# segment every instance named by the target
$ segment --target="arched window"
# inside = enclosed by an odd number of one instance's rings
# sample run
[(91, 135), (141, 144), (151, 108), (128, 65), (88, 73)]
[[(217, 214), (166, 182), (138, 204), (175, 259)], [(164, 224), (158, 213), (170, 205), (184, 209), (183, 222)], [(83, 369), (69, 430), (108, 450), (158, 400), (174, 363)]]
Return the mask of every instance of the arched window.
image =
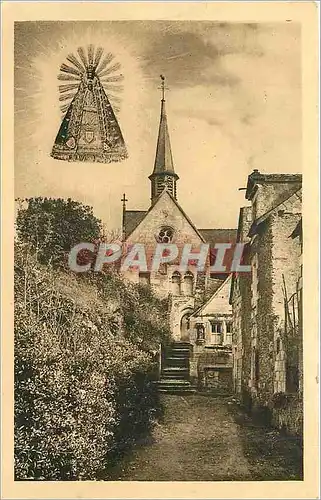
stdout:
[(184, 279), (184, 295), (189, 296), (193, 295), (193, 283), (194, 279), (193, 274), (189, 271), (185, 274)]
[(172, 285), (171, 290), (173, 295), (180, 295), (181, 291), (181, 276), (179, 272), (175, 271), (172, 276)]
[(190, 337), (190, 312), (189, 312), (181, 317), (181, 341), (188, 341), (189, 343)]

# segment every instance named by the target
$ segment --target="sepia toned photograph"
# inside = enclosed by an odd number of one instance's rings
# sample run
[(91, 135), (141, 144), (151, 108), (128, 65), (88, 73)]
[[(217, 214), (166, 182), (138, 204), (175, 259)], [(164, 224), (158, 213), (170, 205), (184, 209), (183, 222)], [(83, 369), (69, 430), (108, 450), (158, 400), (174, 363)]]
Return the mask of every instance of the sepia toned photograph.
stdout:
[(181, 19), (128, 19), (113, 20), (15, 20), (13, 24), (14, 156), (14, 327), (13, 474), (15, 483), (63, 482), (138, 483), (174, 483), (235, 483), (246, 483), (281, 482), (302, 484), (307, 479), (304, 458), (306, 430), (306, 362), (304, 290), (305, 220), (303, 193), (306, 171), (303, 167), (303, 30), (300, 22), (289, 18), (279, 21)]

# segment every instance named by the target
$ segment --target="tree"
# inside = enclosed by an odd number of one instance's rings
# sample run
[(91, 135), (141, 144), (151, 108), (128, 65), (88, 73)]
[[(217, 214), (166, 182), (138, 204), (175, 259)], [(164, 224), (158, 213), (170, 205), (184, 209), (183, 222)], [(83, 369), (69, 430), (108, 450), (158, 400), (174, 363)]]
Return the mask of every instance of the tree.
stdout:
[(84, 242), (96, 243), (100, 237), (102, 224), (101, 221), (94, 216), (92, 207), (83, 204), (69, 198), (66, 200), (60, 198), (56, 199), (37, 197), (23, 200), (18, 200), (20, 204), (18, 211), (16, 222), (17, 235), (21, 242), (29, 244), (31, 248), (37, 255), (39, 262), (48, 264), (50, 262), (54, 265), (61, 264), (73, 246), (79, 243)]

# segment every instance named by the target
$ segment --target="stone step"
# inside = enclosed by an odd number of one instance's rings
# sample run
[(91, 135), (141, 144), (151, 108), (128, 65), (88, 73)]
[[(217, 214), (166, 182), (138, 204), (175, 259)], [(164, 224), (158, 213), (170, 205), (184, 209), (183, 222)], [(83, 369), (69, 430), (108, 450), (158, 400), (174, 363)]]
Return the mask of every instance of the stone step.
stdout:
[(181, 367), (169, 366), (171, 367), (166, 367), (161, 371), (168, 372), (188, 372), (188, 368), (186, 367)]
[(187, 373), (176, 373), (169, 372), (171, 373), (162, 373), (162, 378), (167, 379), (183, 380), (187, 380), (189, 378), (189, 374)]
[(192, 387), (186, 388), (179, 388), (175, 387), (167, 388), (160, 388), (159, 387), (158, 392), (162, 393), (171, 394), (188, 394), (195, 393), (197, 389), (191, 386)]
[(170, 356), (165, 359), (165, 365), (169, 367), (171, 366), (176, 367), (188, 367), (188, 359), (184, 357), (178, 357)]
[(183, 394), (189, 393), (196, 392), (196, 388), (191, 385), (190, 382), (182, 380), (176, 380), (172, 379), (167, 380), (161, 379), (157, 384), (159, 392), (166, 393), (178, 394), (179, 393), (185, 393)]
[(169, 351), (165, 355), (165, 359), (167, 359), (169, 357), (184, 358), (188, 358), (190, 357), (190, 353), (189, 350), (177, 349)]
[(168, 379), (169, 380), (159, 379), (161, 380), (154, 382), (158, 385), (167, 385), (165, 386), (172, 385), (179, 385), (182, 387), (190, 386), (191, 385), (189, 381), (184, 380)]
[(185, 367), (165, 367), (167, 368), (163, 368), (161, 372), (163, 374), (169, 374), (176, 375), (181, 374), (188, 375), (189, 373), (189, 369)]
[(188, 386), (183, 387), (181, 386), (172, 384), (172, 385), (167, 386), (163, 385), (158, 386), (158, 391), (163, 392), (175, 392), (173, 391), (179, 392), (192, 391), (190, 390), (196, 391), (196, 388), (190, 385)]
[(189, 372), (188, 370), (180, 371), (167, 370), (163, 370), (161, 374), (161, 378), (171, 379), (189, 379)]
[(165, 349), (160, 381), (157, 383), (159, 392), (174, 393), (184, 393), (195, 392), (196, 389), (192, 387), (189, 381), (189, 360), (191, 353), (191, 347), (189, 343), (183, 342), (174, 342)]

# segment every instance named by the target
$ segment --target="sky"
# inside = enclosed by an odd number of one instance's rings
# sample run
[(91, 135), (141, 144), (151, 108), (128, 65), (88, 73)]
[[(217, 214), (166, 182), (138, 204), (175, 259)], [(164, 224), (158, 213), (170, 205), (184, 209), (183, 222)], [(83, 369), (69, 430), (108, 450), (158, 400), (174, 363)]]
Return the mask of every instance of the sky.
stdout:
[[(147, 177), (153, 171), (160, 112), (160, 73), (166, 76), (166, 107), (175, 169), (180, 178), (178, 182), (178, 201), (198, 228), (237, 228), (239, 208), (248, 204), (240, 188), (246, 187), (247, 177), (255, 168), (263, 172), (301, 173), (301, 48), (300, 25), (291, 23), (220, 23), (201, 21), (151, 21), (45, 22), (20, 22), (15, 24), (15, 197), (23, 198), (37, 196), (71, 198), (93, 206), (95, 215), (103, 220), (109, 230), (117, 230), (121, 223), (122, 194), (126, 193), (128, 209), (148, 209), (150, 204), (150, 182)], [(103, 164), (60, 161), (49, 156), (61, 122), (57, 74), (68, 53), (90, 43), (101, 46), (121, 63), (124, 80), (118, 119), (128, 150), (129, 158), (119, 163)]]

